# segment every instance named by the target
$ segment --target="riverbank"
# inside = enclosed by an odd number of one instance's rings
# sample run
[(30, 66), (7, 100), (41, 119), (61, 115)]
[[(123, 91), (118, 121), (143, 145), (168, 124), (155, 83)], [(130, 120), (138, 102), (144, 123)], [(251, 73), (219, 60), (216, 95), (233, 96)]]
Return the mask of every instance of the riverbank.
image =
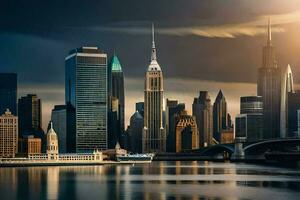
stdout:
[(42, 162), (32, 161), (12, 162), (14, 161), (8, 162), (1, 162), (0, 160), (0, 167), (24, 167), (43, 166), (89, 166), (106, 165), (125, 164), (146, 164), (152, 162), (150, 161), (120, 161), (122, 162), (116, 161), (110, 161), (92, 162), (57, 162), (53, 161), (45, 162), (47, 161)]

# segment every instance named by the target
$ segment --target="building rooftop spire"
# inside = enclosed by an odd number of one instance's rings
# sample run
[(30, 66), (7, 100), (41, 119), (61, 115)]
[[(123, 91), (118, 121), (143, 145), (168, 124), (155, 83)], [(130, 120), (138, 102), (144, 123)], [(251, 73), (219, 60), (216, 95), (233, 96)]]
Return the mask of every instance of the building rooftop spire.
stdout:
[(272, 37), (271, 26), (271, 19), (269, 16), (268, 21), (268, 35), (267, 44), (270, 45), (271, 45), (271, 39), (272, 41), (271, 35)]
[(114, 52), (114, 55), (111, 61), (111, 68), (112, 72), (122, 72), (122, 67), (120, 62), (116, 54)]
[(215, 101), (219, 101), (224, 98), (225, 98), (221, 89), (220, 89), (217, 96)]
[(51, 120), (50, 123), (50, 129), (53, 129), (53, 124)]
[(154, 23), (152, 23), (152, 48), (151, 61), (154, 60), (158, 59), (157, 58), (156, 52), (155, 41), (155, 34)]

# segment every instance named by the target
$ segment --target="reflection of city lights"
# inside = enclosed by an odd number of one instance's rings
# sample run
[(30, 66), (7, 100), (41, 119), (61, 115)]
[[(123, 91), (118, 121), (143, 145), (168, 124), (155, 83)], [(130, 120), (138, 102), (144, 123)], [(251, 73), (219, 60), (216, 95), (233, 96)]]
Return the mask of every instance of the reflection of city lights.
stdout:
[(47, 198), (50, 199), (56, 199), (58, 198), (59, 182), (59, 167), (48, 167), (47, 170)]

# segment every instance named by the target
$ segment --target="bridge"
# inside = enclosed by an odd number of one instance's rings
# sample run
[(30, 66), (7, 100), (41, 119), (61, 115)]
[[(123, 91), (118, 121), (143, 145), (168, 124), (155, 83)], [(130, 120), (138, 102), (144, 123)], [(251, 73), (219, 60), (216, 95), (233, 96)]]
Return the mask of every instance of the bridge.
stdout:
[(264, 159), (267, 152), (288, 152), (298, 150), (299, 152), (300, 144), (300, 138), (280, 138), (276, 139), (263, 140), (254, 142), (235, 143), (225, 144), (219, 144), (190, 151), (191, 152), (196, 153), (200, 156), (204, 156), (214, 158), (247, 158)]

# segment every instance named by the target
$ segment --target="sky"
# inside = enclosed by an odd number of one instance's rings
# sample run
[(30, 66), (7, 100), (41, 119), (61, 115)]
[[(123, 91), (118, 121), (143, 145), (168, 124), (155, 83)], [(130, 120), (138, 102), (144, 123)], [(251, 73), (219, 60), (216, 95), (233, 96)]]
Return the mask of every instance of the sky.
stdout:
[(268, 18), (272, 20), (272, 40), (276, 50), (278, 66), (283, 68), (290, 63), (294, 76), (295, 84), (300, 84), (300, 60), (299, 56), (300, 48), (300, 0), (225, 0), (129, 0), (89, 1), (75, 0), (70, 1), (62, 0), (43, 1), (23, 0), (2, 0), (0, 8), (0, 72), (18, 72), (19, 97), (28, 93), (35, 93), (42, 99), (43, 107), (43, 123), (45, 128), (49, 120), (51, 111), (54, 105), (64, 103), (64, 59), (70, 50), (82, 46), (97, 46), (104, 50), (109, 56), (115, 51), (121, 62), (125, 76), (126, 114), (126, 125), (134, 111), (134, 104), (138, 101), (143, 101), (143, 81), (145, 73), (150, 61), (151, 45), (151, 23), (155, 23), (158, 61), (162, 68), (165, 82), (165, 98), (176, 99), (186, 104), (187, 110), (191, 115), (191, 105), (194, 97), (199, 96), (199, 90), (208, 90), (213, 102), (220, 88), (228, 101), (228, 111), (235, 117), (239, 112), (239, 97), (247, 95), (256, 95), (256, 89), (257, 69), (262, 65), (262, 48), (266, 41), (266, 29)]

